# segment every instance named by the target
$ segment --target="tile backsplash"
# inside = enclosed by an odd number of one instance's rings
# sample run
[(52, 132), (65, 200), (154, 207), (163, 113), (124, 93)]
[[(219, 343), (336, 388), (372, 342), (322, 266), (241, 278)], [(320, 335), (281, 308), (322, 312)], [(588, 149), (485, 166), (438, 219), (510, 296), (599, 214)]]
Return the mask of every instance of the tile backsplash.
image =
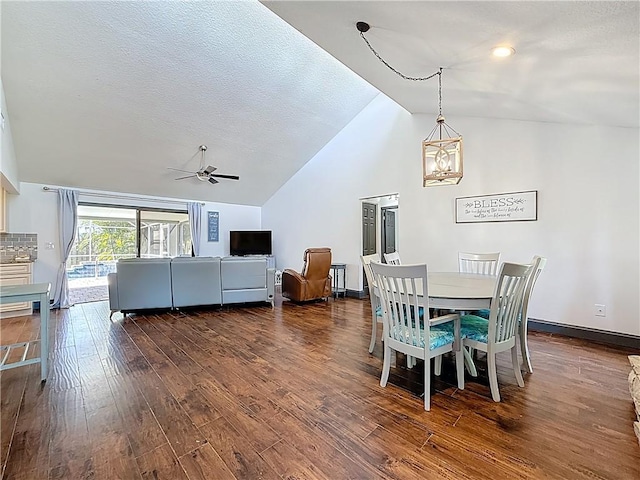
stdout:
[(24, 257), (29, 256), (33, 262), (37, 259), (37, 234), (27, 233), (0, 233), (0, 263), (11, 263), (15, 261), (16, 257)]

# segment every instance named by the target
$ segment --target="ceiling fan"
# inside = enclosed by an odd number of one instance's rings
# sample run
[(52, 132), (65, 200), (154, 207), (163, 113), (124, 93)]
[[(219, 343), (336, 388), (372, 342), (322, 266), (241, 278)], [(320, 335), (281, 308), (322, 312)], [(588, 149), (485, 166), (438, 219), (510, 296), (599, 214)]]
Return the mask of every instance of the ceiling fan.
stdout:
[(186, 176), (176, 178), (175, 180), (180, 180), (188, 178), (196, 178), (201, 181), (207, 181), (213, 184), (220, 183), (215, 178), (221, 178), (235, 180), (239, 180), (240, 176), (235, 175), (217, 174), (213, 173), (218, 169), (216, 167), (209, 165), (205, 167), (205, 153), (207, 149), (207, 145), (200, 145), (199, 149), (201, 153), (200, 168), (195, 172), (184, 170), (168, 167), (167, 168), (171, 170), (182, 172), (191, 174)]

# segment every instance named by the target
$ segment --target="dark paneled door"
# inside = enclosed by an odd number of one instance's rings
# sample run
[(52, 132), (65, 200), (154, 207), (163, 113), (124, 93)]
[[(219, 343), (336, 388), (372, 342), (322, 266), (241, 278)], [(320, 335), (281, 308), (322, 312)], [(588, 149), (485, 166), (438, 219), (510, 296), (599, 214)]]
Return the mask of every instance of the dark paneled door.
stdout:
[[(370, 255), (376, 253), (377, 210), (377, 205), (363, 202), (362, 205), (362, 222), (363, 248), (362, 255)], [(364, 284), (365, 288), (367, 287), (366, 276), (363, 271)]]
[(383, 208), (381, 214), (382, 212), (382, 249), (383, 253), (391, 253), (396, 251), (396, 213), (395, 209), (389, 209)]

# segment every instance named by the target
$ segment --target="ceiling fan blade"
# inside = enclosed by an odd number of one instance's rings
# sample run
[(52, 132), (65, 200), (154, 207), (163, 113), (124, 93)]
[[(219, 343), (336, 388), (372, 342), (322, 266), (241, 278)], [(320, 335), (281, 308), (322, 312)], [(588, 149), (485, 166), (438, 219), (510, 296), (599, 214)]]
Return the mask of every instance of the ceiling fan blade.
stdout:
[(213, 166), (209, 165), (203, 171), (204, 174), (209, 175), (214, 172), (217, 168)]
[(197, 177), (196, 173), (191, 175), (176, 178), (173, 180), (179, 180), (188, 178)]
[(210, 177), (224, 178), (226, 179), (239, 180), (240, 178), (239, 176), (235, 175), (217, 174), (209, 174)]
[(176, 171), (185, 173), (189, 173), (193, 174), (194, 173), (193, 171), (189, 171), (180, 169), (173, 168), (171, 167), (167, 167), (167, 169)]
[(215, 184), (219, 183), (218, 181), (211, 177), (210, 176), (208, 180), (211, 184)]

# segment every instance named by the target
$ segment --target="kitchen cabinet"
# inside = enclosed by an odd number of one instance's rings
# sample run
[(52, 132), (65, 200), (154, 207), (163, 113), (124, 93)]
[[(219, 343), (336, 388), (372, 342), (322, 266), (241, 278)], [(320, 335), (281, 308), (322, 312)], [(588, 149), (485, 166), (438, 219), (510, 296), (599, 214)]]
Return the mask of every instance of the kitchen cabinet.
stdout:
[[(32, 283), (32, 263), (9, 263), (7, 264), (0, 264), (0, 286), (19, 285), (26, 285)], [(31, 315), (33, 311), (32, 308), (32, 302), (21, 302), (17, 303), (6, 303), (0, 304), (0, 317), (3, 318), (26, 315)]]

